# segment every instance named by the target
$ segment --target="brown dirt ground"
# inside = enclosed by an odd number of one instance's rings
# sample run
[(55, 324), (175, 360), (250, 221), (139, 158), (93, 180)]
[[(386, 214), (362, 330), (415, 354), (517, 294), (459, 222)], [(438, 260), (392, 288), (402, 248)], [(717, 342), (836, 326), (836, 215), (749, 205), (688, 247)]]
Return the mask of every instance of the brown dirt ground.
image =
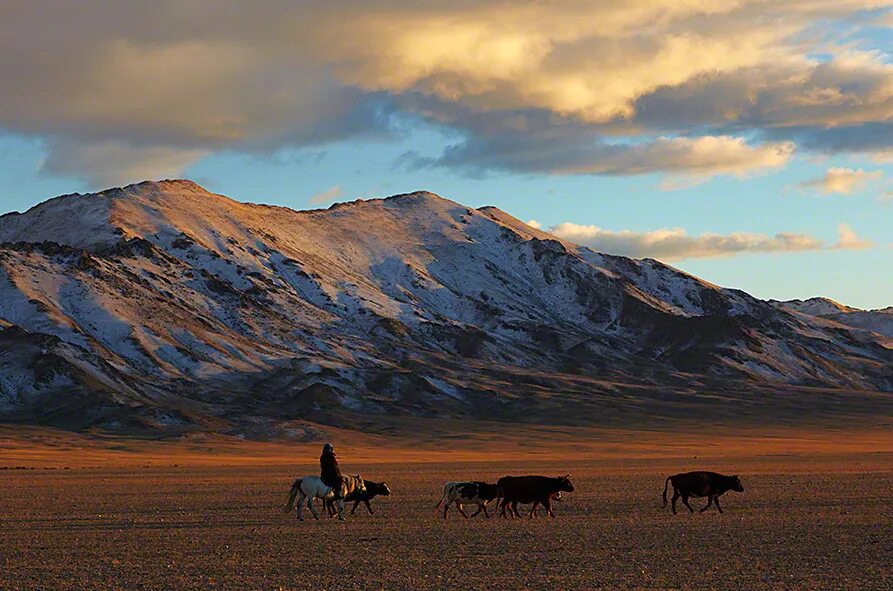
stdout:
[[(227, 442), (128, 442), (78, 438), (61, 433), (8, 429), (0, 433), (0, 466), (45, 466), (37, 469), (0, 470), (0, 589), (315, 589), (694, 589), (893, 589), (893, 454), (883, 448), (884, 434), (869, 435), (857, 452), (858, 434), (768, 435), (748, 445), (684, 446), (661, 437), (616, 438), (600, 447), (577, 442), (568, 451), (555, 445), (506, 446), (517, 452), (474, 462), (473, 446), (456, 445), (453, 455), (417, 446), (374, 448), (372, 440), (337, 441), (345, 468), (373, 480), (387, 480), (395, 495), (375, 501), (376, 515), (367, 515), (362, 507), (347, 521), (300, 522), (280, 512), (293, 477), (316, 472), (317, 445), (305, 447)], [(495, 479), (504, 474), (569, 472), (577, 488), (558, 505), (556, 520), (463, 519), (453, 512), (445, 522), (433, 510), (444, 480)], [(700, 468), (740, 474), (747, 491), (723, 496), (725, 512), (675, 516), (660, 508), (660, 494), (666, 474)], [(282, 461), (289, 454), (308, 462), (300, 466)], [(541, 459), (551, 447), (553, 459)]]

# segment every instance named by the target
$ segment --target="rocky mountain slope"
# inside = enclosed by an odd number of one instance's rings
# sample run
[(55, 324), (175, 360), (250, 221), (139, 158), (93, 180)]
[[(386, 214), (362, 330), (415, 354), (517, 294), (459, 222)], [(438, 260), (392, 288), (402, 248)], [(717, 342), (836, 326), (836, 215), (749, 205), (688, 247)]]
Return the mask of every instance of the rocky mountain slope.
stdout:
[(770, 302), (778, 307), (834, 321), (845, 326), (868, 330), (887, 338), (893, 340), (893, 306), (874, 310), (865, 310), (842, 305), (830, 299), (817, 297), (806, 300), (774, 301)]
[(659, 262), (600, 254), (545, 234), (494, 208), (472, 209), (426, 192), (335, 205), (327, 210), (305, 211), (241, 203), (208, 192), (190, 181), (145, 182), (95, 194), (61, 196), (19, 214), (0, 216), (0, 414), (1, 418), (110, 429), (215, 429), (260, 436), (289, 431), (302, 420), (372, 426), (376, 416), (420, 416), (585, 423), (624, 399), (632, 417), (644, 391), (652, 398), (649, 415), (686, 413), (663, 399), (675, 392), (812, 387), (887, 392), (893, 389), (893, 352), (875, 332), (715, 286)]

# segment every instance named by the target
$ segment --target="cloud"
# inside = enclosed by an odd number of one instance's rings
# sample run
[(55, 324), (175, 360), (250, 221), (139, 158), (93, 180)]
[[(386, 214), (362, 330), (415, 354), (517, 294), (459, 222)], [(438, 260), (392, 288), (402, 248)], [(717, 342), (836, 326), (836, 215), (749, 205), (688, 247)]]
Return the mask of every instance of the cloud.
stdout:
[(838, 241), (831, 248), (849, 250), (864, 250), (872, 247), (873, 243), (858, 236), (848, 224), (840, 224), (837, 229), (838, 233)]
[(441, 156), (433, 159), (417, 158), (416, 166), (442, 166), (466, 170), (475, 173), (498, 169), (529, 173), (546, 173), (560, 175), (596, 174), (601, 175), (635, 175), (662, 172), (680, 173), (692, 178), (700, 178), (722, 175), (744, 176), (751, 173), (783, 166), (794, 153), (794, 145), (789, 142), (773, 143), (751, 146), (741, 138), (722, 136), (706, 136), (694, 138), (677, 138), (661, 137), (635, 144), (610, 144), (592, 141), (586, 134), (572, 134), (528, 133), (525, 138), (513, 132), (491, 137), (473, 137), (447, 148)]
[(828, 169), (822, 177), (804, 181), (800, 186), (809, 189), (815, 189), (825, 195), (836, 194), (849, 195), (863, 189), (872, 182), (881, 179), (884, 171), (866, 171), (862, 169), (855, 169), (838, 167)]
[(343, 194), (343, 190), (338, 184), (326, 190), (315, 194), (308, 199), (308, 203), (316, 205), (330, 202), (340, 198)]
[(47, 159), (43, 163), (41, 169), (42, 174), (82, 176), (94, 186), (109, 186), (126, 184), (134, 179), (149, 179), (172, 178), (181, 176), (185, 167), (208, 154), (208, 151), (200, 149), (186, 149), (164, 146), (136, 146), (119, 141), (112, 140), (83, 145), (67, 140), (58, 140), (50, 143)]
[(864, 249), (870, 247), (870, 243), (861, 239), (845, 224), (838, 228), (838, 241), (830, 245), (808, 235), (792, 233), (778, 233), (773, 236), (751, 233), (734, 233), (726, 235), (707, 233), (691, 237), (683, 228), (667, 228), (646, 232), (637, 232), (628, 230), (614, 231), (591, 225), (582, 225), (569, 222), (564, 222), (551, 227), (546, 230), (558, 237), (590, 248), (596, 251), (641, 258), (649, 257), (669, 261), (696, 258), (723, 257), (746, 253), (775, 253), (808, 251)]
[[(407, 3), (394, 0), (301, 1), (159, 0), (148, 4), (84, 0), (73, 5), (46, 0), (5, 2), (0, 37), (0, 130), (45, 139), (50, 153), (47, 173), (82, 175), (95, 184), (132, 173), (157, 178), (217, 151), (271, 152), (284, 147), (311, 147), (345, 139), (389, 137), (426, 123), (462, 139), (436, 159), (440, 165), (481, 172), (502, 170), (557, 174), (633, 174), (656, 172), (703, 178), (718, 174), (742, 175), (783, 166), (795, 149), (832, 153), (855, 151), (875, 153), (893, 150), (893, 67), (869, 27), (890, 18), (885, 0), (721, 0), (714, 2), (578, 0), (504, 2), (500, 0)], [(82, 146), (90, 156), (72, 155), (72, 145)]]

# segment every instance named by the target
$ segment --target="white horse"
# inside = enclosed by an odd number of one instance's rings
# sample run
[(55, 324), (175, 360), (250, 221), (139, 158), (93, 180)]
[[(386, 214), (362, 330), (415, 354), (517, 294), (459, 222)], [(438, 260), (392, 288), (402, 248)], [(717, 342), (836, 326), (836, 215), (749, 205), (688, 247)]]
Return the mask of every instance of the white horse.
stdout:
[[(302, 510), (305, 499), (308, 507), (317, 521), (319, 521), (319, 515), (312, 503), (312, 499), (335, 500), (335, 490), (324, 483), (320, 477), (314, 476), (307, 476), (295, 480), (291, 488), (285, 511), (289, 512), (297, 506), (297, 518), (303, 522)], [(340, 498), (334, 501), (338, 510), (338, 519), (344, 521), (344, 498), (354, 492), (365, 492), (365, 485), (361, 476), (358, 474), (354, 476), (343, 476), (342, 481)]]

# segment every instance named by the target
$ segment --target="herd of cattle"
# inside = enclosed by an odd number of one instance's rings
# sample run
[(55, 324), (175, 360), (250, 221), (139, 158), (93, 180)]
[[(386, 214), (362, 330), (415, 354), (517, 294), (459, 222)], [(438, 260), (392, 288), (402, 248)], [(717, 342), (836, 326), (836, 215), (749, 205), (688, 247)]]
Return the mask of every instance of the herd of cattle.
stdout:
[[(537, 509), (541, 505), (550, 517), (556, 517), (551, 504), (560, 500), (563, 492), (574, 492), (574, 487), (568, 475), (557, 477), (533, 476), (506, 476), (493, 483), (477, 481), (449, 482), (445, 483), (441, 497), (435, 508), (443, 507), (443, 519), (447, 518), (451, 504), (466, 518), (473, 517), (482, 512), (489, 518), (488, 505), (495, 500), (502, 517), (522, 517), (518, 509), (519, 504), (531, 504), (528, 517), (537, 517)], [(676, 514), (676, 505), (678, 498), (692, 513), (695, 509), (688, 503), (691, 497), (708, 499), (707, 505), (699, 510), (704, 513), (712, 504), (722, 513), (719, 497), (729, 491), (743, 492), (744, 488), (738, 475), (727, 476), (713, 472), (695, 471), (670, 476), (665, 481), (663, 493), (663, 509), (668, 506), (667, 494), (669, 487), (673, 487), (672, 512)], [(337, 502), (339, 510), (335, 509), (336, 502), (330, 492), (323, 491), (318, 498), (322, 499), (329, 514), (342, 516), (345, 502), (353, 502), (352, 515), (362, 501), (369, 513), (373, 513), (370, 501), (378, 495), (386, 496), (392, 494), (387, 484), (364, 480), (358, 475), (352, 478), (361, 483)], [(300, 488), (301, 478), (294, 485), (287, 509), (292, 509), (296, 490)], [(464, 505), (477, 505), (477, 511), (469, 516), (464, 510)], [(307, 506), (318, 520), (316, 512), (311, 503), (313, 495), (306, 495)], [(305, 495), (301, 494), (301, 499), (298, 503), (298, 517), (302, 520), (300, 512)]]

